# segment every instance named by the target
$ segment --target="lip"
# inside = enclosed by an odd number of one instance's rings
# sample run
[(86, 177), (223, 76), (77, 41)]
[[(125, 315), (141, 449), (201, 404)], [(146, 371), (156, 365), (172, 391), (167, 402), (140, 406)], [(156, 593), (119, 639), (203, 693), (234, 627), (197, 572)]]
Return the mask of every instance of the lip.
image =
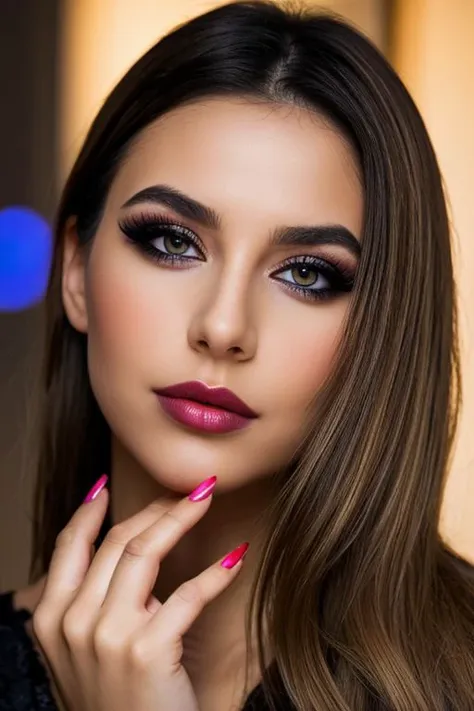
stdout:
[(187, 381), (155, 391), (157, 395), (172, 398), (176, 398), (193, 401), (202, 405), (213, 406), (248, 419), (252, 419), (259, 416), (253, 410), (234, 393), (225, 387), (210, 387), (201, 381)]
[(247, 427), (258, 415), (233, 393), (226, 388), (218, 387), (210, 387), (199, 381), (190, 381), (159, 390), (154, 391), (164, 412), (177, 422), (193, 429), (213, 434), (224, 434)]

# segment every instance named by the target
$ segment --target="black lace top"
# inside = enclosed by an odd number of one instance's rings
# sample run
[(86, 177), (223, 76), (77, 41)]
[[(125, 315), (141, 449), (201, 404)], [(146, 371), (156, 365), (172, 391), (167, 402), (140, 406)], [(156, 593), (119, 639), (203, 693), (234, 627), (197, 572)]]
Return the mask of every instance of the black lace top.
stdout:
[[(31, 613), (25, 609), (15, 610), (13, 606), (13, 591), (0, 593), (0, 711), (59, 711), (52, 695), (46, 671), (40, 658), (25, 627), (25, 622), (31, 617)], [(267, 711), (268, 707), (264, 700), (262, 688), (260, 684), (250, 693), (243, 711)], [(293, 707), (285, 699), (280, 707), (281, 711), (290, 711)]]
[(13, 605), (13, 590), (0, 595), (0, 711), (58, 711), (52, 697), (46, 672), (25, 628), (25, 623), (31, 616), (27, 610), (14, 610)]

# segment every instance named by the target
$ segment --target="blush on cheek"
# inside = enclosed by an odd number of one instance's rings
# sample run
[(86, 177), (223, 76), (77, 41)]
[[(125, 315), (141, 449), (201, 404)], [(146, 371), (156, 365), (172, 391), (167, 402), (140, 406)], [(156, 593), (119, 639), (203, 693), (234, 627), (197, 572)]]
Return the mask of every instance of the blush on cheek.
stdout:
[(316, 328), (312, 338), (306, 338), (299, 348), (295, 346), (289, 352), (285, 362), (278, 362), (283, 372), (292, 373), (292, 377), (287, 379), (288, 387), (288, 399), (294, 402), (297, 400), (297, 407), (305, 406), (322, 387), (334, 368), (337, 348), (340, 334), (333, 323), (331, 327), (321, 328)]
[(293, 366), (298, 375), (298, 380), (301, 385), (301, 390), (306, 393), (314, 393), (321, 388), (324, 382), (330, 373), (334, 363), (333, 359), (334, 355), (332, 349), (326, 349), (322, 348), (312, 352), (307, 352), (305, 358), (296, 356), (293, 361)]
[(126, 282), (113, 279), (108, 275), (104, 278), (91, 283), (89, 302), (89, 338), (106, 350), (119, 348), (127, 343), (131, 346), (140, 330), (140, 322), (144, 315), (141, 309), (139, 296), (133, 288)]
[(146, 384), (158, 382), (163, 371), (176, 364), (176, 351), (182, 353), (190, 307), (186, 300), (186, 290), (180, 289), (178, 274), (171, 270), (162, 270), (126, 245), (115, 235), (113, 239), (104, 234), (91, 260), (88, 277), (89, 343), (89, 366), (91, 373), (108, 384), (110, 391), (128, 389), (131, 382)]
[(128, 249), (117, 237), (111, 239), (109, 235), (98, 235), (91, 259), (88, 277), (88, 295), (89, 337), (106, 353), (110, 356), (118, 355), (125, 348), (146, 347), (146, 340), (153, 337), (154, 326), (153, 322), (156, 311), (156, 304), (162, 301), (155, 292), (159, 287), (156, 271)]

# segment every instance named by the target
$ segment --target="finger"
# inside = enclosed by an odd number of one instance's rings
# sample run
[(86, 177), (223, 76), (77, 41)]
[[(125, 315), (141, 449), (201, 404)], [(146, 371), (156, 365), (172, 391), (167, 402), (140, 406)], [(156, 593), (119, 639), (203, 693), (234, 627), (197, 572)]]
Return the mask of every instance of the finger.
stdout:
[[(178, 588), (158, 610), (141, 632), (140, 641), (140, 646), (145, 655), (148, 649), (151, 659), (156, 653), (156, 643), (160, 639), (160, 648), (169, 649), (171, 654), (177, 654), (181, 646), (175, 643), (182, 638), (199, 616), (204, 606), (213, 600), (227, 588), (234, 581), (242, 567), (244, 557), (250, 545), (246, 542), (194, 578), (186, 582)], [(171, 657), (165, 661), (172, 665), (179, 663), (179, 658)], [(233, 563), (232, 567), (226, 567), (222, 565), (225, 561)]]
[(93, 500), (80, 506), (74, 514), (65, 528), (59, 533), (51, 560), (44, 590), (39, 605), (50, 608), (56, 614), (71, 602), (80, 587), (90, 565), (93, 544), (99, 534), (107, 508), (110, 493), (104, 487)]
[(192, 501), (187, 497), (183, 498), (175, 507), (166, 511), (162, 517), (141, 533), (128, 541), (114, 571), (103, 606), (103, 613), (113, 610), (117, 611), (122, 607), (134, 606), (137, 611), (143, 611), (155, 584), (161, 561), (179, 541), (205, 514), (209, 508), (212, 500), (212, 494), (200, 501)]
[(155, 500), (146, 507), (131, 517), (113, 526), (106, 535), (101, 545), (95, 554), (81, 588), (75, 600), (75, 607), (88, 610), (100, 608), (104, 601), (115, 569), (127, 543), (162, 517), (171, 505), (171, 502), (165, 503), (159, 500)]

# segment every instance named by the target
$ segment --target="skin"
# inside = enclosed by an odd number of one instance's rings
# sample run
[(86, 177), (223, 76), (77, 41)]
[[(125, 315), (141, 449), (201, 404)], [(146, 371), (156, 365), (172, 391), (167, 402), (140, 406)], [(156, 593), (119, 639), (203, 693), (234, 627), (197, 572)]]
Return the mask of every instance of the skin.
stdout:
[[(286, 289), (274, 276), (284, 259), (308, 254), (330, 261), (336, 257), (355, 273), (358, 259), (343, 246), (270, 247), (269, 235), (277, 226), (342, 224), (360, 241), (363, 211), (363, 193), (357, 164), (351, 146), (329, 122), (303, 109), (253, 104), (245, 100), (214, 99), (174, 110), (144, 130), (134, 142), (111, 187), (89, 257), (78, 248), (73, 219), (67, 225), (62, 294), (68, 318), (76, 329), (88, 334), (90, 379), (97, 400), (112, 430), (112, 521), (124, 521), (157, 499), (168, 509), (208, 476), (218, 476), (211, 506), (163, 560), (153, 591), (159, 600), (165, 600), (179, 585), (204, 570), (243, 541), (251, 542), (243, 567), (230, 586), (207, 606), (184, 637), (184, 662), (201, 709), (229, 708), (242, 689), (241, 673), (245, 647), (243, 624), (249, 588), (256, 570), (264, 532), (260, 520), (271, 495), (272, 475), (287, 464), (301, 439), (307, 409), (334, 365), (335, 352), (350, 302), (350, 292), (324, 301), (309, 301)], [(189, 379), (229, 387), (259, 415), (249, 427), (224, 436), (193, 431), (171, 420), (161, 409), (153, 390)], [(117, 221), (143, 213), (177, 219), (195, 233), (206, 250), (203, 261), (190, 262), (190, 267), (157, 265), (124, 238)], [(163, 206), (145, 203), (127, 208), (121, 207), (138, 191), (157, 184), (170, 185), (216, 210), (222, 218), (221, 230), (206, 229)], [(18, 592), (17, 602), (34, 608), (41, 586)], [(299, 276), (287, 268), (277, 276), (292, 284)], [(256, 669), (251, 686), (260, 681)], [(192, 245), (185, 254), (197, 255)]]

